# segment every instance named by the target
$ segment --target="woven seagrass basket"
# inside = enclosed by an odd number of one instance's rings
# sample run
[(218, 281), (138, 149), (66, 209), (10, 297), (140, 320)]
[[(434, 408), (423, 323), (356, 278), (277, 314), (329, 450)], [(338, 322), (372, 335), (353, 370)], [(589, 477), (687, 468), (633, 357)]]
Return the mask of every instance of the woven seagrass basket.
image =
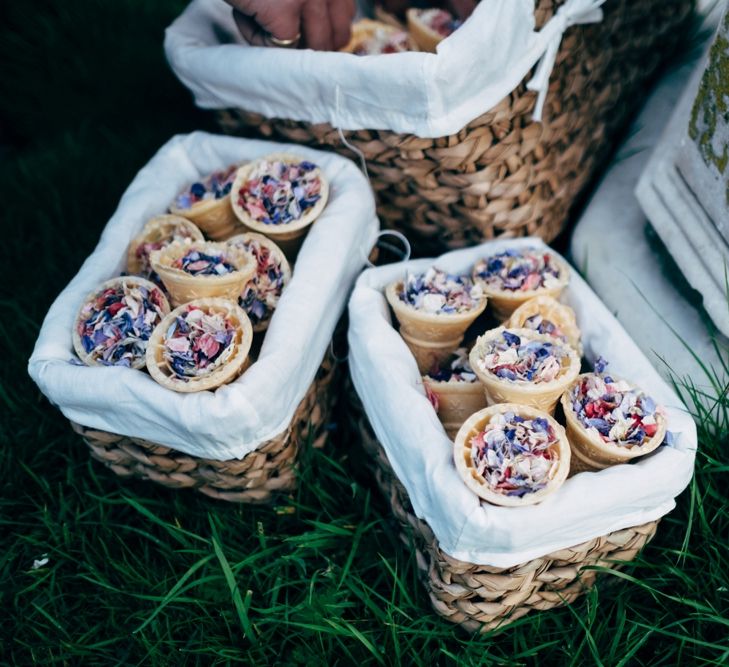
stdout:
[(659, 521), (628, 528), (579, 544), (509, 568), (500, 568), (461, 561), (447, 555), (440, 549), (436, 538), (427, 523), (415, 516), (406, 491), (393, 472), (384, 450), (373, 434), (358, 398), (352, 389), (350, 396), (354, 426), (358, 432), (379, 486), (401, 527), (401, 539), (415, 551), (417, 565), (435, 611), (447, 620), (459, 625), (469, 632), (486, 631), (509, 624), (534, 610), (546, 610), (572, 603), (594, 584), (597, 574), (594, 566), (617, 569), (622, 564), (635, 558), (638, 553), (654, 536)]
[[(601, 23), (573, 26), (565, 33), (552, 75), (542, 123), (531, 121), (536, 94), (526, 90), (525, 80), (501, 102), (454, 135), (433, 139), (373, 130), (345, 132), (348, 141), (364, 154), (378, 203), (378, 213), (383, 225), (403, 231), (410, 238), (417, 255), (437, 254), (445, 248), (465, 247), (502, 234), (511, 236), (538, 235), (549, 243), (564, 227), (571, 207), (606, 155), (616, 134), (643, 100), (643, 86), (678, 43), (694, 4), (694, 0), (608, 0), (603, 6), (605, 16)], [(312, 124), (267, 118), (238, 109), (218, 111), (218, 123), (227, 133), (281, 138), (290, 142), (332, 149), (352, 157), (334, 128), (327, 124)], [(536, 23), (541, 28), (561, 4), (563, 0), (537, 0)]]
[(233, 502), (259, 504), (270, 502), (276, 495), (293, 491), (296, 486), (296, 466), (298, 450), (309, 442), (315, 447), (324, 447), (329, 431), (327, 427), (336, 394), (335, 386), (338, 373), (338, 363), (330, 353), (322, 363), (315, 379), (297, 409), (287, 429), (276, 437), (264, 443), (241, 459), (221, 461), (198, 458), (152, 442), (93, 429), (71, 422), (72, 426), (90, 448), (92, 457), (100, 461), (119, 476), (146, 479), (175, 489), (192, 488), (210, 497)]

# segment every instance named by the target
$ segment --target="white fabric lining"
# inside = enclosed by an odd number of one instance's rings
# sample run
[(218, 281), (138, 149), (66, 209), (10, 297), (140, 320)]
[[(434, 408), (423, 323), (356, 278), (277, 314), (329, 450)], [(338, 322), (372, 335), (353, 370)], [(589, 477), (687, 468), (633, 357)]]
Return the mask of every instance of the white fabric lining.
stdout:
[(454, 134), (507, 96), (542, 58), (542, 62), (530, 84), (538, 93), (535, 117), (540, 118), (553, 64), (564, 31), (574, 24), (602, 21), (601, 0), (568, 0), (539, 32), (535, 31), (534, 0), (482, 0), (465, 24), (437, 46), (437, 54), (412, 52), (373, 56), (357, 56), (345, 53), (251, 47), (238, 34), (229, 5), (222, 0), (194, 0), (166, 31), (165, 50), (173, 71), (193, 93), (197, 104), (205, 109), (239, 108), (276, 118), (329, 124), (341, 130), (382, 129), (430, 138)]
[[(289, 145), (196, 133), (172, 138), (137, 175), (120, 201), (119, 207), (105, 228), (96, 249), (52, 305), (44, 321), (29, 364), (29, 373), (44, 393), (71, 420), (90, 427), (149, 440), (195, 456), (220, 460), (241, 458), (262, 443), (284, 431), (315, 376), (346, 302), (352, 285), (374, 243), (379, 228), (371, 190), (354, 163), (335, 155)], [(125, 263), (127, 245), (151, 216), (164, 212), (177, 193), (187, 184), (216, 169), (278, 151), (297, 154), (319, 164), (330, 183), (330, 199), (320, 218), (313, 224), (297, 258), (292, 279), (281, 298), (266, 335), (258, 360), (237, 380), (213, 392), (179, 394), (161, 387), (146, 373), (118, 367), (85, 367), (73, 365), (72, 324), (81, 300), (101, 282), (120, 273)]]
[(382, 290), (386, 284), (400, 277), (406, 269), (419, 272), (433, 264), (448, 270), (464, 272), (479, 258), (506, 246), (544, 245), (538, 238), (489, 242), (474, 248), (451, 252), (435, 260), (422, 259), (366, 270), (358, 279), (350, 301), (349, 360), (353, 382), (379, 441), (383, 444), (394, 471), (407, 490), (416, 515), (428, 522), (444, 551), (459, 560), (505, 568), (628, 527), (651, 521), (663, 516), (675, 506), (675, 498), (688, 484), (692, 475), (697, 442), (695, 425), (676, 395), (574, 269), (563, 300), (576, 311), (587, 359), (594, 360), (599, 354), (609, 360), (611, 371), (637, 383), (667, 409), (670, 430), (676, 435), (676, 441), (633, 464), (615, 466), (596, 473), (581, 473), (567, 480), (560, 490), (537, 505), (518, 508), (497, 507), (481, 501), (467, 488), (456, 471), (452, 456), (452, 445), (426, 397), (414, 358), (393, 326)]

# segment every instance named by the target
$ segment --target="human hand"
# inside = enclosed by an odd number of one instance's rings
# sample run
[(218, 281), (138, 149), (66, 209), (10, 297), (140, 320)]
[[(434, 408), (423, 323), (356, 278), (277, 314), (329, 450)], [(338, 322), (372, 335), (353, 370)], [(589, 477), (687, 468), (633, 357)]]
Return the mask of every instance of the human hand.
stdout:
[[(258, 46), (297, 46), (319, 50), (338, 50), (347, 44), (350, 38), (352, 21), (355, 13), (355, 0), (226, 0), (234, 9), (234, 17), (240, 33), (250, 44)], [(290, 44), (282, 44), (277, 42), (290, 42)]]

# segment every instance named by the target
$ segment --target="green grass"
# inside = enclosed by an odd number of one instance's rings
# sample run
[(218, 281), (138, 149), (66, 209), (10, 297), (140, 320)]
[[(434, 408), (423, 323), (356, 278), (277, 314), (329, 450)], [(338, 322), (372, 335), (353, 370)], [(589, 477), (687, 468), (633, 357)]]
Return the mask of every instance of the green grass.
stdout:
[[(323, 450), (304, 453), (300, 491), (273, 508), (238, 507), (140, 482), (123, 482), (94, 461), (57, 410), (42, 398), (26, 374), (26, 362), (47, 307), (93, 247), (129, 180), (172, 133), (212, 127), (208, 116), (195, 111), (188, 96), (167, 71), (161, 52), (162, 29), (183, 5), (182, 1), (70, 1), (3, 4), (0, 10), (0, 128), (0, 193), (3, 203), (2, 279), (0, 283), (0, 333), (7, 349), (0, 370), (0, 608), (0, 664), (160, 665), (249, 663), (264, 664), (708, 665), (729, 663), (729, 482), (727, 367), (717, 369), (713, 408), (689, 381), (679, 387), (689, 407), (698, 412), (700, 440), (696, 477), (643, 555), (619, 573), (606, 574), (594, 590), (570, 608), (534, 614), (491, 636), (470, 636), (436, 617), (418, 580), (411, 550), (400, 542), (387, 506), (377, 493), (356, 446), (343, 435), (346, 416), (340, 415), (334, 443)], [(45, 553), (50, 562), (36, 570), (31, 566)]]

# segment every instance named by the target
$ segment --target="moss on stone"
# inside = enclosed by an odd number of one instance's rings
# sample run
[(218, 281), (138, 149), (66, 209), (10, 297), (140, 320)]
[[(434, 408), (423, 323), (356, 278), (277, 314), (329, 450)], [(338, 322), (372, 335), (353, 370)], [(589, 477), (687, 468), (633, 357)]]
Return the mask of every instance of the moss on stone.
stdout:
[[(726, 12), (718, 34), (711, 48), (708, 63), (700, 84), (692, 110), (688, 131), (691, 138), (696, 144), (706, 164), (715, 166), (726, 185), (726, 201), (729, 206), (729, 175), (726, 170), (729, 163), (729, 12)], [(722, 150), (717, 153), (717, 137)], [(723, 134), (719, 139), (718, 133)]]

